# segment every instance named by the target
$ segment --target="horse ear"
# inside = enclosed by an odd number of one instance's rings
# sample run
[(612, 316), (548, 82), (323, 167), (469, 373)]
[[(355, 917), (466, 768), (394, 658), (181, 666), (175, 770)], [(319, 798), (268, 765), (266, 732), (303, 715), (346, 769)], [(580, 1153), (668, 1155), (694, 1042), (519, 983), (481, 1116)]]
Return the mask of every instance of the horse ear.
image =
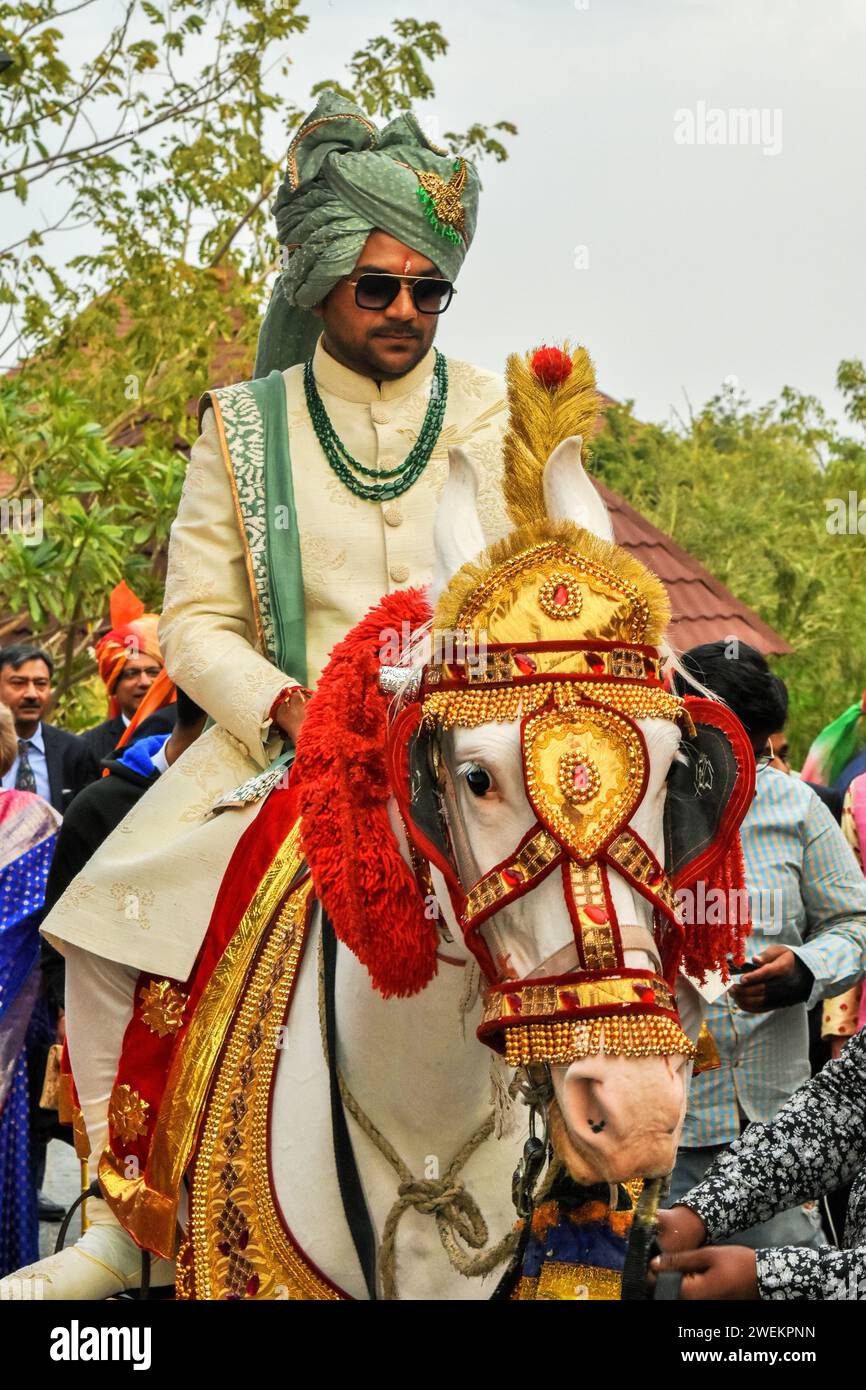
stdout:
[(546, 511), (551, 520), (568, 520), (606, 541), (614, 541), (613, 526), (606, 506), (583, 466), (581, 456), (582, 440), (581, 436), (572, 436), (561, 443), (552, 453), (545, 466), (543, 480)]
[(475, 559), (485, 550), (485, 540), (477, 510), (477, 496), (478, 480), (474, 466), (465, 452), (460, 447), (450, 447), (449, 452), (449, 475), (439, 500), (434, 521), (434, 575), (431, 590), (431, 599), (434, 605), (455, 573), (466, 563)]

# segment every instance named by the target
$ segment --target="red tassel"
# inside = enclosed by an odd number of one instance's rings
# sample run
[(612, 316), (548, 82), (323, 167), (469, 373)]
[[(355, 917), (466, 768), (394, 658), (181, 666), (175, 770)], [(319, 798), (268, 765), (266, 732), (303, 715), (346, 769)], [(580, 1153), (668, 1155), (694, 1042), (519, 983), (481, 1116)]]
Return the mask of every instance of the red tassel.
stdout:
[(384, 996), (408, 996), (424, 988), (436, 971), (437, 934), (434, 919), (425, 916), (425, 903), (412, 872), (403, 859), (386, 811), (390, 793), (386, 761), (389, 697), (378, 689), (379, 654), (386, 632), (413, 631), (430, 619), (430, 606), (422, 590), (399, 591), (386, 597), (335, 647), (306, 713), (291, 777), (301, 819), (301, 836), (318, 896), (333, 923), (336, 934), (368, 969), (373, 983)]

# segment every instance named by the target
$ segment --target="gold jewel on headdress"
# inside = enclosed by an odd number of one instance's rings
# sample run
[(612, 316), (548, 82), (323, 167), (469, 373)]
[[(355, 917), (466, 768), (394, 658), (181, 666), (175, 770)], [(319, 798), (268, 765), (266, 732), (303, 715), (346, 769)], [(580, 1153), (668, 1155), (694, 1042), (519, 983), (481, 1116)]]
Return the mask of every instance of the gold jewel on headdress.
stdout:
[(640, 562), (612, 542), (604, 540), (570, 522), (543, 518), (523, 525), (457, 572), (440, 598), (434, 618), (434, 632), (470, 631), (483, 633), (487, 645), (520, 645), (532, 633), (537, 640), (613, 641), (654, 646), (662, 637), (670, 618), (670, 607), (664, 585)]
[(583, 602), (579, 588), (575, 584), (573, 576), (563, 572), (555, 572), (546, 578), (538, 589), (538, 603), (547, 615), (557, 621), (577, 617), (581, 611)]
[(601, 786), (601, 778), (596, 762), (582, 751), (568, 751), (560, 757), (557, 770), (560, 789), (567, 802), (580, 805), (590, 801), (597, 795)]
[(467, 170), (465, 162), (461, 157), (455, 161), (450, 179), (446, 181), (437, 172), (413, 169), (419, 181), (417, 193), (428, 221), (437, 233), (459, 245), (465, 244), (465, 216), (461, 198), (467, 182)]

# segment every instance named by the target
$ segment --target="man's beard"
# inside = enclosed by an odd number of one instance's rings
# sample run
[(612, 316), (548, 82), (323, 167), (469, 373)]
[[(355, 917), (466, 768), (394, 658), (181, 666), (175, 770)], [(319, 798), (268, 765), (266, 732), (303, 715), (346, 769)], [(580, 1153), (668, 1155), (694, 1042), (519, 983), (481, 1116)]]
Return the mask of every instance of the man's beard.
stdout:
[(410, 349), (405, 359), (399, 363), (399, 367), (388, 365), (386, 369), (389, 376), (397, 378), (410, 372), (426, 354), (428, 350), (421, 334), (414, 330), (402, 331), (375, 330), (368, 336), (366, 356), (370, 366), (371, 374), (382, 374), (384, 365), (376, 352), (377, 345), (394, 342), (405, 343)]

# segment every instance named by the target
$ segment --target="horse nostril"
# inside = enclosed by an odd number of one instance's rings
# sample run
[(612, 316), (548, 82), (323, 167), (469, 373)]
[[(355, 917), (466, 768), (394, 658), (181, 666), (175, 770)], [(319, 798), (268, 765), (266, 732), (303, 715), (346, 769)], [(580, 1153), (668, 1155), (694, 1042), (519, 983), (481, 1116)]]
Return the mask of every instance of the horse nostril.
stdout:
[(587, 1122), (592, 1132), (597, 1134), (602, 1132), (606, 1126), (606, 1121), (603, 1120), (598, 1122), (594, 1122), (587, 1116)]

